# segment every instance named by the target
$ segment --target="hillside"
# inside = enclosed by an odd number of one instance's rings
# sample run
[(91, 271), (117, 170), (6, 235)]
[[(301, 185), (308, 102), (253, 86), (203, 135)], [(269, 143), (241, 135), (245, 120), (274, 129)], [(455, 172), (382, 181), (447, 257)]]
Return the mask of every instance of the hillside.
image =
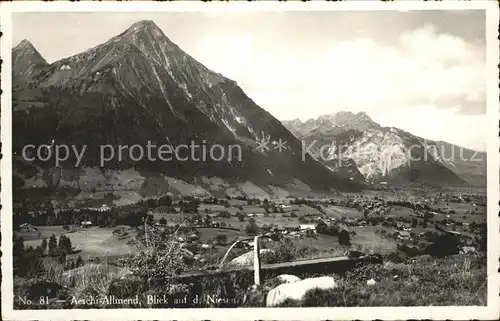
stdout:
[(442, 141), (437, 141), (436, 144), (443, 153), (444, 157), (448, 159), (446, 163), (447, 167), (472, 185), (477, 186), (486, 186), (486, 182), (487, 168), (486, 164), (487, 156), (486, 152), (482, 152), (476, 151)]

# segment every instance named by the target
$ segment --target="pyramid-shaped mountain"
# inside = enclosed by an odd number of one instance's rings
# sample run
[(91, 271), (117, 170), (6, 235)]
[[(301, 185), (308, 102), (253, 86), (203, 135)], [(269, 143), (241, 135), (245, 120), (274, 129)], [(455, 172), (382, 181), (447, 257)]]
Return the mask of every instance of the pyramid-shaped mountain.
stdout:
[(15, 76), (21, 78), (20, 81), (31, 78), (35, 75), (44, 67), (48, 66), (48, 64), (44, 58), (40, 54), (32, 44), (27, 40), (23, 40), (15, 47), (14, 47), (12, 52), (13, 62), (14, 69), (13, 72)]
[[(47, 144), (88, 145), (82, 166), (98, 166), (101, 145), (146, 145), (148, 141), (156, 145), (168, 144), (175, 147), (181, 144), (199, 144), (229, 146), (239, 145), (242, 150), (242, 159), (197, 161), (193, 160), (152, 161), (148, 160), (136, 161), (126, 156), (106, 163), (106, 167), (121, 169), (133, 167), (142, 171), (157, 172), (190, 180), (202, 176), (215, 176), (233, 180), (250, 181), (261, 185), (272, 184), (281, 186), (298, 180), (317, 189), (357, 190), (360, 185), (341, 177), (309, 156), (302, 157), (302, 144), (277, 119), (254, 103), (235, 82), (205, 67), (171, 41), (152, 21), (141, 21), (106, 42), (79, 54), (48, 64), (31, 44), (23, 42), (13, 50), (14, 95), (13, 134), (14, 152), (19, 156), (25, 144)], [(267, 149), (257, 149), (257, 140), (263, 135), (271, 138)], [(275, 149), (278, 139), (288, 142), (286, 151)], [(75, 160), (71, 158), (62, 167), (72, 166)]]

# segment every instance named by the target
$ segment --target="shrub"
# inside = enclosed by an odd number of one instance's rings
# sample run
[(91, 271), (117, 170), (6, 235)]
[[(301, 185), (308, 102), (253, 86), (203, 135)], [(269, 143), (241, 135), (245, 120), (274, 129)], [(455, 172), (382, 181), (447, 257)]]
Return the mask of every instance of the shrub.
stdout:
[(254, 219), (252, 218), (250, 218), (247, 225), (246, 224), (245, 230), (246, 234), (250, 236), (256, 235), (259, 229)]
[(219, 212), (217, 216), (223, 218), (230, 218), (230, 213), (227, 211), (222, 211), (220, 212)]
[(178, 236), (176, 232), (169, 234), (162, 232), (157, 228), (153, 226), (149, 226), (145, 224), (144, 227), (145, 234), (138, 244), (138, 249), (136, 253), (124, 259), (123, 264), (131, 270), (136, 275), (146, 278), (156, 277), (161, 278), (177, 275), (184, 271), (186, 267), (182, 257), (183, 257), (181, 244), (177, 240)]
[(340, 230), (338, 237), (338, 241), (340, 245), (350, 245), (350, 235), (348, 231), (344, 230), (342, 230), (341, 232)]
[(227, 244), (228, 238), (226, 234), (219, 234), (215, 236), (215, 240), (216, 244), (223, 245)]
[(142, 292), (144, 288), (144, 283), (142, 279), (138, 277), (130, 277), (122, 279), (115, 279), (110, 283), (107, 295), (113, 295), (119, 298), (126, 298), (131, 297), (138, 293)]

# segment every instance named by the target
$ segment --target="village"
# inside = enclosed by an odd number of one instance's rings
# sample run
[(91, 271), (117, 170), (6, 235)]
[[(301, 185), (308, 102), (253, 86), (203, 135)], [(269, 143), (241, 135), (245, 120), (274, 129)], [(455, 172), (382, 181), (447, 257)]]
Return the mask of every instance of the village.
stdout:
[[(253, 242), (248, 236), (262, 235), (264, 246), (271, 248), (286, 241), (296, 247), (311, 248), (315, 257), (337, 256), (352, 252), (388, 255), (392, 253), (408, 256), (428, 254), (442, 256), (459, 253), (475, 253), (485, 250), (486, 216), (486, 197), (481, 195), (456, 193), (437, 193), (431, 196), (410, 200), (403, 197), (384, 198), (383, 196), (345, 195), (333, 198), (316, 198), (252, 199), (227, 197), (223, 199), (188, 196), (173, 198), (169, 196), (156, 199), (146, 199), (132, 206), (116, 207), (109, 204), (88, 207), (47, 209), (43, 211), (17, 212), (13, 221), (18, 222), (15, 234), (23, 238), (25, 246), (37, 247), (55, 231), (55, 236), (66, 235), (72, 242), (75, 255), (66, 255), (67, 260), (76, 260), (79, 256), (85, 261), (91, 261), (113, 252), (113, 259), (135, 252), (135, 245), (144, 237), (146, 226), (164, 233), (175, 235), (175, 240), (182, 245), (184, 259), (195, 269), (212, 269), (217, 266), (231, 245), (238, 241), (231, 254), (232, 259), (242, 266), (252, 262), (236, 259), (253, 249)], [(93, 239), (92, 248), (88, 246), (89, 239)]]

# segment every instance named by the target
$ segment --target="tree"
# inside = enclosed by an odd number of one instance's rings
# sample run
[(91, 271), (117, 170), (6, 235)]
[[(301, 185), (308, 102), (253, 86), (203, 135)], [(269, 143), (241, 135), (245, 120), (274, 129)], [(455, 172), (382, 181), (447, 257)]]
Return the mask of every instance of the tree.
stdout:
[(248, 221), (248, 223), (245, 228), (245, 230), (246, 234), (252, 236), (252, 235), (256, 235), (258, 231), (258, 227), (254, 219), (252, 218), (251, 217)]
[(179, 203), (181, 212), (188, 213), (198, 213), (198, 210), (199, 202), (195, 199), (191, 200), (182, 201)]
[(429, 245), (426, 249), (426, 253), (436, 257), (444, 257), (449, 255), (458, 254), (460, 247), (460, 238), (453, 235), (447, 234), (441, 234), (434, 239), (433, 243)]
[(212, 221), (210, 216), (207, 214), (204, 220), (204, 225), (207, 226), (211, 225), (211, 221)]
[(67, 263), (66, 262), (66, 253), (64, 252), (60, 252), (60, 254), (58, 258), (58, 262), (61, 264)]
[(218, 217), (226, 218), (230, 218), (230, 213), (227, 211), (221, 211), (218, 215)]
[(227, 235), (223, 234), (219, 234), (215, 236), (215, 240), (216, 244), (223, 245), (225, 245), (227, 243), (228, 239)]
[(269, 202), (267, 198), (266, 197), (263, 201), (263, 207), (266, 213), (269, 213)]
[(79, 255), (76, 261), (75, 266), (75, 267), (79, 267), (84, 265), (84, 263), (82, 257)]
[(43, 256), (44, 254), (45, 256), (45, 252), (47, 251), (47, 239), (43, 239), (41, 244), (40, 246), (40, 250)]
[(321, 222), (320, 220), (316, 226), (316, 229), (317, 233), (324, 234), (326, 234), (328, 226), (327, 225), (325, 222), (321, 220)]
[(14, 234), (13, 249), (13, 256), (22, 256), (24, 253), (24, 239), (21, 235), (21, 237), (16, 237)]
[(48, 245), (48, 255), (51, 256), (55, 256), (58, 254), (58, 250), (57, 241), (55, 234), (52, 234), (49, 240)]
[(164, 218), (162, 218), (159, 220), (159, 224), (162, 225), (166, 225), (167, 224), (167, 220)]
[(72, 246), (71, 241), (67, 236), (63, 235), (61, 235), (59, 239), (58, 249), (60, 254), (61, 253), (70, 254), (72, 251)]
[(370, 214), (370, 210), (366, 208), (365, 208), (363, 212), (364, 217), (365, 221), (368, 217), (369, 212)]
[(241, 212), (238, 213), (238, 218), (240, 222), (246, 221), (245, 220), (246, 216), (245, 213)]
[(156, 200), (152, 198), (148, 199), (147, 199), (146, 203), (148, 208), (153, 209), (151, 208), (156, 208), (157, 204)]
[(168, 206), (168, 207), (172, 206), (172, 198), (168, 195), (166, 195), (159, 198), (159, 205), (164, 206)]
[(348, 231), (344, 229), (345, 230), (340, 231), (338, 237), (338, 241), (340, 245), (350, 245), (350, 236)]

